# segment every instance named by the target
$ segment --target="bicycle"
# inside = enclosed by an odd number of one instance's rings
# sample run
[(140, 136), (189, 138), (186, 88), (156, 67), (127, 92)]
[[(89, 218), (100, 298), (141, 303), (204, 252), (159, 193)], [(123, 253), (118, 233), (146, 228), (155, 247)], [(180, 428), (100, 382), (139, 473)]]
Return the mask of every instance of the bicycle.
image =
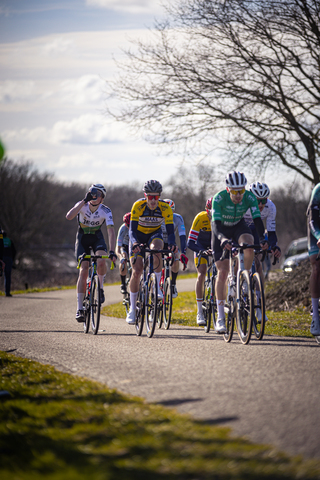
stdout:
[(172, 283), (170, 275), (170, 267), (172, 266), (175, 259), (171, 251), (169, 250), (162, 250), (163, 256), (163, 264), (164, 264), (161, 275), (160, 285), (160, 289), (163, 295), (163, 298), (158, 300), (158, 311), (157, 320), (158, 328), (161, 328), (162, 324), (163, 323), (166, 330), (169, 329), (171, 321), (172, 313)]
[[(244, 250), (250, 248), (256, 248), (261, 246), (244, 244), (240, 245), (231, 241), (232, 251), (224, 250), (220, 260), (223, 260), (229, 256), (228, 292), (227, 301), (225, 308), (225, 313), (227, 313), (227, 321), (226, 326), (227, 332), (223, 334), (225, 341), (230, 342), (232, 338), (234, 327), (234, 319), (236, 318), (237, 331), (242, 344), (248, 344), (251, 337), (254, 310), (252, 285), (249, 271), (244, 269)], [(237, 274), (235, 271), (236, 258), (238, 259), (237, 264)]]
[[(132, 268), (129, 260), (127, 259), (122, 259), (120, 263), (122, 262), (122, 263), (126, 262), (127, 264), (127, 272), (125, 281), (126, 293), (123, 294), (123, 299), (122, 304), (125, 306), (126, 314), (127, 315), (129, 311), (130, 307), (130, 294), (128, 290), (130, 280), (132, 272)], [(122, 267), (122, 272), (124, 269), (124, 267)]]
[[(100, 283), (99, 278), (97, 272), (97, 260), (101, 258), (109, 258), (109, 255), (96, 255), (90, 254), (90, 255), (83, 253), (78, 259), (78, 268), (80, 268), (81, 263), (85, 260), (89, 260), (89, 272), (86, 285), (86, 290), (83, 302), (84, 318), (84, 322), (83, 326), (84, 330), (84, 333), (88, 333), (90, 325), (90, 319), (91, 321), (92, 332), (95, 336), (98, 332), (100, 320), (101, 301), (100, 294)], [(114, 269), (114, 263), (113, 266)]]
[[(210, 332), (211, 324), (211, 317), (213, 322), (213, 327), (215, 330), (216, 323), (216, 319), (217, 309), (216, 304), (215, 285), (217, 273), (215, 262), (213, 260), (213, 254), (208, 254), (206, 250), (203, 250), (198, 253), (198, 265), (200, 265), (201, 258), (207, 258), (208, 260), (207, 270), (206, 277), (204, 284), (204, 292), (203, 296), (202, 309), (206, 324), (204, 328), (205, 332), (208, 333)], [(211, 258), (211, 261), (208, 259)]]
[(134, 255), (133, 264), (134, 264), (138, 255), (141, 255), (143, 260), (143, 272), (140, 280), (136, 306), (136, 321), (135, 326), (137, 335), (141, 337), (144, 321), (145, 318), (147, 336), (150, 338), (153, 336), (157, 319), (158, 297), (158, 289), (157, 282), (153, 267), (153, 255), (149, 255), (146, 259), (146, 253), (156, 254), (157, 253), (162, 253), (162, 250), (151, 249), (141, 246), (141, 252)]

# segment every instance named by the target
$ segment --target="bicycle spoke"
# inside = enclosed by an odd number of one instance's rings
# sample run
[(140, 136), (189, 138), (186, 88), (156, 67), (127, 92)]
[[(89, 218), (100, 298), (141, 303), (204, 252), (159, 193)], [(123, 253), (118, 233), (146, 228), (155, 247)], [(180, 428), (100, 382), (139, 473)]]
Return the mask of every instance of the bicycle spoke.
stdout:
[(145, 295), (146, 301), (145, 316), (147, 336), (152, 337), (154, 333), (157, 317), (157, 301), (158, 303), (157, 294), (157, 282), (156, 277), (154, 273), (152, 273), (149, 278), (148, 283), (146, 290), (146, 297)]

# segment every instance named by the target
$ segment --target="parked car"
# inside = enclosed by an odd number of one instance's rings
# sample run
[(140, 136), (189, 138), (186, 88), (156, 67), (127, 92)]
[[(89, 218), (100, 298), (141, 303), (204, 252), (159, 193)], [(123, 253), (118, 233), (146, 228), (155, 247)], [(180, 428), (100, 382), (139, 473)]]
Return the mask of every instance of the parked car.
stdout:
[(289, 273), (296, 267), (304, 260), (308, 257), (308, 242), (307, 237), (301, 237), (291, 242), (285, 254), (285, 258), (283, 263), (282, 268), (284, 272)]

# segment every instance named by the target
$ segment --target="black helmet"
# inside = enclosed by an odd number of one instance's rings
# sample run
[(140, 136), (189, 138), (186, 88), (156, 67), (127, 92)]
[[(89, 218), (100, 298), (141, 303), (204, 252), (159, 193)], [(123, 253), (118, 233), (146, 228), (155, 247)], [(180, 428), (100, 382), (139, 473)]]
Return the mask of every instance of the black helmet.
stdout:
[(143, 191), (145, 194), (149, 194), (149, 193), (153, 194), (154, 193), (159, 193), (159, 195), (162, 191), (162, 185), (156, 180), (149, 180), (144, 184)]

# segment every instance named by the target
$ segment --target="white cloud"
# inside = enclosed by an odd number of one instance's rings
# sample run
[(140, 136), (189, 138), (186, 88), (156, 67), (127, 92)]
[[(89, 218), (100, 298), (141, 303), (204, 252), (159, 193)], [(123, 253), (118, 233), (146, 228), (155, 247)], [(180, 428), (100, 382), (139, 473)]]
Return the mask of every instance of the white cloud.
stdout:
[(57, 36), (42, 46), (40, 52), (47, 56), (52, 56), (69, 55), (73, 53), (74, 51), (74, 43), (72, 39), (70, 38), (63, 37)]
[(104, 93), (103, 93), (105, 82), (102, 78), (97, 75), (90, 74), (92, 75), (85, 75), (77, 79), (68, 79), (61, 83), (61, 89), (59, 93), (61, 93), (63, 97), (64, 102), (72, 103), (78, 105), (89, 103), (99, 103), (103, 102), (104, 98)]
[(35, 82), (30, 80), (30, 81), (25, 80), (23, 81), (12, 81), (8, 80), (6, 81), (0, 82), (0, 102), (5, 104), (20, 101), (30, 100), (34, 98), (35, 90)]
[(154, 0), (99, 0), (86, 0), (86, 5), (90, 7), (99, 7), (113, 10), (118, 11), (122, 11), (127, 12), (132, 14), (147, 13), (152, 13), (154, 14), (162, 10), (160, 7), (160, 1)]

